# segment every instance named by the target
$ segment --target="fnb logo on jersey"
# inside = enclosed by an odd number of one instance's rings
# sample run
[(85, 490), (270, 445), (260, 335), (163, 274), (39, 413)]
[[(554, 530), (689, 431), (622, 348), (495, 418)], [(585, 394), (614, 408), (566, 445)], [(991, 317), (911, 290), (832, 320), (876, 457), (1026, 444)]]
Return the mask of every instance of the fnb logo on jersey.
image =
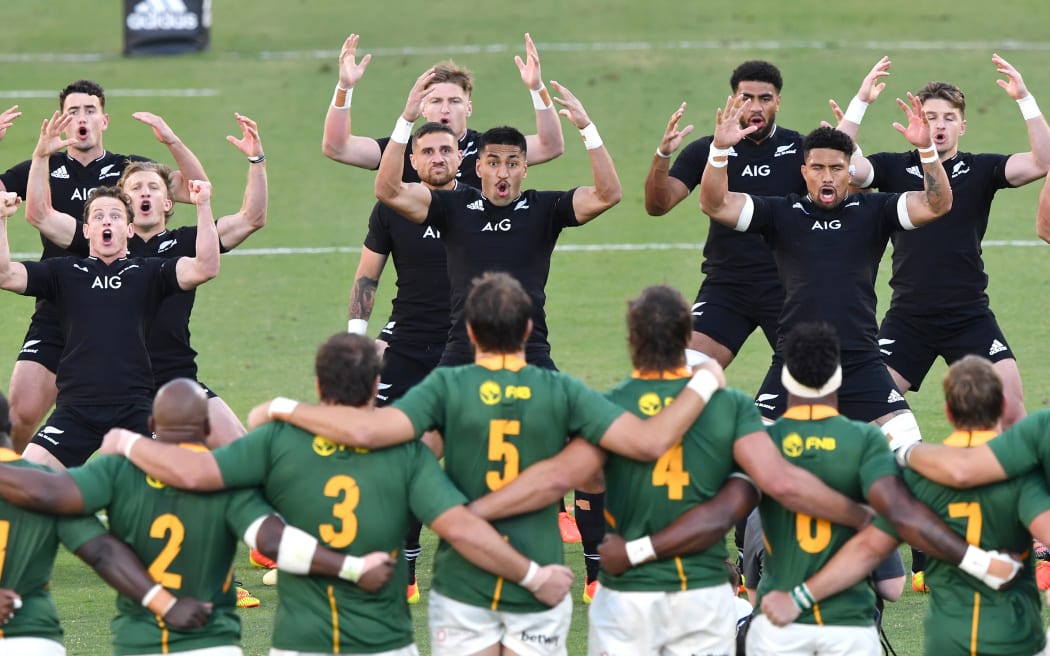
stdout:
[(495, 405), (501, 402), (502, 398), (527, 400), (531, 398), (531, 389), (527, 386), (522, 386), (508, 385), (502, 389), (499, 384), (493, 381), (484, 381), (479, 388), (479, 397), (482, 402), (487, 405)]
[(803, 439), (798, 433), (790, 433), (782, 440), (782, 450), (784, 454), (790, 458), (796, 458), (801, 456), (805, 451), (814, 450), (833, 451), (836, 447), (836, 440), (832, 437), (825, 437), (809, 436)]
[(658, 394), (651, 392), (642, 395), (639, 399), (638, 403), (639, 411), (646, 416), (653, 416), (660, 412), (664, 405), (663, 401)]
[[(134, 12), (125, 17), (128, 29), (137, 31), (158, 30), (196, 30), (200, 24), (197, 15), (189, 10), (183, 0), (143, 0), (135, 5)], [(209, 3), (205, 3), (205, 12), (210, 12)]]

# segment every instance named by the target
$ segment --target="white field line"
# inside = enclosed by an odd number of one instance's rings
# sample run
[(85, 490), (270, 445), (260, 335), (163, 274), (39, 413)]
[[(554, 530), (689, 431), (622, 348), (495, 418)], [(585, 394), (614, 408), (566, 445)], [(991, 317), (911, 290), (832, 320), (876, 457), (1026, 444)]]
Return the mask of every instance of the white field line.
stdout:
[[(212, 88), (174, 88), (170, 89), (106, 89), (106, 97), (202, 97), (219, 95), (220, 90)], [(0, 91), (0, 98), (9, 99), (57, 98), (57, 91), (53, 89), (47, 90), (6, 90)]]

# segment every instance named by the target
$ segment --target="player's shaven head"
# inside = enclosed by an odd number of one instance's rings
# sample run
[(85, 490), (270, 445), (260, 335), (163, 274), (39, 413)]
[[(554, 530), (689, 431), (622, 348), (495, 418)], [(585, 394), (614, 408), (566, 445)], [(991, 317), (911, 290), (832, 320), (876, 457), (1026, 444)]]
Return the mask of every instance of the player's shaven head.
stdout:
[(99, 98), (100, 105), (103, 110), (105, 109), (105, 96), (103, 88), (96, 82), (89, 80), (79, 80), (68, 85), (61, 90), (58, 97), (60, 102), (59, 109), (64, 110), (64, 104), (65, 100), (70, 94), (81, 93)]
[(496, 353), (512, 353), (522, 349), (532, 312), (532, 301), (518, 280), (506, 273), (487, 272), (474, 280), (472, 288), (468, 295), (465, 308), (466, 320), (472, 331), (479, 350)]
[(434, 75), (426, 87), (427, 89), (436, 84), (447, 83), (455, 84), (464, 90), (469, 99), (473, 91), (473, 75), (470, 70), (456, 64), (452, 60), (447, 60), (437, 64), (434, 68)]
[[(156, 173), (161, 179), (165, 185), (168, 199), (173, 199), (175, 190), (172, 175), (172, 169), (166, 165), (158, 162), (148, 161), (135, 161), (127, 163), (123, 173), (117, 183), (117, 186), (124, 190), (127, 180), (132, 174), (142, 172), (149, 172)], [(174, 206), (165, 211), (165, 218), (170, 219), (174, 213)]]
[(740, 82), (747, 81), (763, 82), (773, 85), (779, 95), (783, 85), (783, 78), (778, 68), (769, 62), (761, 60), (750, 60), (742, 63), (733, 71), (730, 80), (730, 86), (735, 94)]
[(838, 334), (832, 325), (822, 322), (804, 322), (795, 326), (785, 337), (782, 350), (785, 366), (796, 381), (809, 388), (821, 389), (835, 373), (839, 366), (840, 359)]
[(375, 342), (367, 336), (350, 333), (337, 333), (325, 341), (318, 349), (315, 360), (315, 371), (322, 402), (357, 407), (366, 406), (372, 399), (375, 392), (374, 386), (381, 369), (381, 361), (376, 352)]
[(1001, 417), (1003, 406), (1003, 388), (1001, 379), (990, 361), (977, 355), (967, 355), (950, 366), (943, 379), (943, 385), (946, 404), (955, 428), (974, 430), (991, 429), (995, 427)]
[(208, 397), (203, 387), (194, 380), (187, 378), (176, 378), (162, 386), (158, 391), (154, 399), (150, 424), (151, 429), (156, 432), (159, 440), (170, 442), (203, 441), (209, 432), (208, 417)]
[(485, 150), (486, 146), (493, 145), (499, 145), (516, 146), (520, 149), (523, 156), (527, 153), (527, 148), (525, 136), (521, 132), (515, 128), (507, 126), (503, 126), (490, 129), (481, 135), (478, 145), (478, 152), (481, 153)]
[(92, 205), (97, 199), (104, 198), (113, 198), (122, 202), (125, 206), (128, 223), (132, 221), (134, 214), (134, 209), (131, 199), (118, 186), (109, 186), (107, 187), (98, 187), (90, 191), (84, 207), (84, 220), (86, 223), (89, 219)]
[(454, 143), (458, 143), (458, 138), (456, 134), (449, 125), (438, 122), (427, 122), (415, 131), (413, 138), (413, 148), (414, 150), (419, 139), (430, 134), (441, 133), (446, 133), (452, 137)]
[(937, 81), (929, 82), (916, 93), (922, 104), (931, 99), (940, 99), (945, 101), (958, 110), (961, 117), (965, 117), (965, 96), (961, 90), (956, 86), (949, 83)]
[(852, 154), (854, 147), (853, 139), (845, 133), (830, 127), (822, 126), (809, 133), (803, 140), (803, 157), (807, 158), (810, 151), (814, 149), (825, 149), (836, 150), (844, 153), (848, 159)]
[(628, 343), (633, 366), (640, 371), (655, 372), (670, 370), (682, 366), (684, 361), (684, 350), (688, 345), (692, 331), (691, 310), (683, 296), (676, 290), (665, 285), (646, 287), (638, 296), (628, 301), (627, 321), (628, 331)]

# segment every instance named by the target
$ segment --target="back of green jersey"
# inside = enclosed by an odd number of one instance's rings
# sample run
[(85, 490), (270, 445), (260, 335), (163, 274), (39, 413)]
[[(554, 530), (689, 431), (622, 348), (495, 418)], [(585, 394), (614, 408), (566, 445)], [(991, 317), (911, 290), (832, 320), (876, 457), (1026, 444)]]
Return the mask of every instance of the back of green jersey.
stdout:
[[(470, 499), (478, 498), (514, 480), (523, 469), (560, 452), (569, 436), (579, 435), (596, 442), (623, 410), (568, 375), (527, 365), (515, 358), (502, 358), (490, 366), (476, 365), (437, 369), (394, 404), (408, 416), (418, 433), (436, 427), (444, 437), (445, 470), (451, 481)], [(435, 590), (464, 603), (516, 612), (532, 612), (546, 608), (526, 590), (474, 567), (446, 544), (440, 544), (435, 559)], [(541, 564), (562, 563), (563, 549), (557, 525), (557, 504), (532, 513), (492, 523), (516, 549)]]
[[(832, 407), (803, 405), (790, 407), (783, 417), (769, 427), (769, 433), (787, 461), (812, 473), (830, 487), (857, 501), (863, 501), (871, 484), (883, 476), (899, 474), (884, 434), (875, 426), (846, 419)], [(789, 510), (766, 495), (759, 505), (766, 551), (759, 596), (770, 590), (789, 590), (819, 570), (854, 533), (853, 529)], [(813, 624), (868, 626), (874, 624), (875, 594), (869, 582), (862, 581), (806, 611), (795, 621)]]
[[(688, 509), (713, 497), (734, 470), (733, 445), (737, 437), (765, 430), (751, 398), (736, 390), (726, 389), (716, 393), (682, 441), (653, 462), (641, 462), (609, 453), (604, 470), (606, 482), (606, 515), (609, 529), (630, 540), (654, 533), (664, 528)], [(724, 542), (720, 541), (704, 552), (644, 564), (628, 570), (621, 576), (600, 575), (602, 584), (620, 591), (672, 591), (708, 587), (726, 582), (724, 562), (728, 555)], [(625, 409), (642, 418), (653, 416), (672, 401), (688, 381), (688, 376), (672, 379), (630, 378), (609, 391), (608, 396)]]

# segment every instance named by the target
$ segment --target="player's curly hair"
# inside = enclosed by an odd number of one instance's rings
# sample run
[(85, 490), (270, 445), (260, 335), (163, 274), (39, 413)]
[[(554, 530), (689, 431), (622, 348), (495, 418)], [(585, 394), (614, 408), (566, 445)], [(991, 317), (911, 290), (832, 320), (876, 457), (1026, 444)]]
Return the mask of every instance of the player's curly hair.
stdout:
[(74, 82), (68, 85), (59, 92), (59, 109), (64, 111), (64, 101), (70, 94), (77, 93), (82, 93), (99, 98), (101, 108), (104, 110), (106, 101), (104, 91), (101, 85), (91, 80), (82, 79)]
[(523, 156), (526, 154), (527, 150), (526, 138), (520, 131), (515, 128), (507, 126), (500, 126), (488, 130), (482, 134), (477, 145), (478, 153), (482, 153), (487, 145), (502, 145), (515, 146), (519, 148)]
[(428, 84), (426, 88), (442, 83), (451, 83), (460, 86), (466, 94), (468, 99), (471, 97), (473, 90), (473, 73), (468, 69), (458, 65), (451, 60), (445, 60), (435, 65), (434, 70), (434, 76)]
[[(117, 182), (117, 186), (123, 190), (127, 180), (132, 174), (140, 172), (152, 172), (157, 174), (162, 180), (165, 186), (168, 198), (173, 200), (175, 191), (171, 168), (164, 164), (152, 161), (132, 161), (127, 164), (121, 176)], [(165, 219), (170, 219), (174, 213), (174, 205), (173, 205), (165, 211)]]
[(1001, 379), (990, 361), (977, 355), (967, 355), (951, 365), (943, 378), (943, 384), (946, 406), (951, 415), (951, 419), (956, 428), (972, 430), (986, 430), (994, 428), (1001, 417), (1003, 406), (1003, 387)]
[(740, 64), (732, 73), (730, 80), (730, 86), (733, 92), (737, 91), (738, 85), (743, 81), (754, 81), (772, 84), (779, 95), (783, 85), (783, 78), (778, 68), (769, 62), (761, 60), (749, 60)]
[(315, 360), (315, 373), (317, 378), (321, 401), (355, 407), (360, 407), (368, 404), (375, 394), (375, 384), (381, 368), (381, 362), (377, 353), (374, 340), (364, 335), (349, 333), (337, 333), (326, 340), (318, 349)]
[(784, 363), (793, 378), (807, 387), (820, 388), (825, 385), (834, 373), (840, 362), (839, 342), (836, 329), (830, 324), (823, 322), (804, 322), (796, 325), (785, 337), (782, 350)]
[(84, 213), (83, 218), (86, 223), (89, 219), (92, 203), (99, 198), (114, 198), (122, 202), (127, 212), (127, 220), (129, 223), (133, 220), (134, 210), (132, 202), (129, 196), (118, 186), (107, 186), (105, 187), (97, 187), (90, 192), (84, 206)]
[(922, 103), (924, 103), (931, 98), (944, 100), (954, 107), (959, 110), (960, 116), (964, 118), (966, 105), (965, 96), (961, 89), (954, 85), (946, 82), (938, 81), (930, 81), (921, 89), (916, 94)]
[(526, 339), (533, 306), (531, 299), (518, 280), (509, 274), (500, 272), (487, 272), (473, 280), (472, 288), (467, 297), (465, 310), (466, 320), (472, 331), (478, 347), (484, 351), (495, 353), (512, 353), (521, 349)]
[(665, 285), (646, 287), (638, 296), (628, 301), (627, 321), (628, 331), (628, 343), (633, 367), (644, 372), (657, 372), (671, 370), (682, 366), (684, 362), (684, 350), (687, 346), (692, 332), (692, 324), (690, 308), (683, 296), (677, 290)]
[(854, 147), (854, 142), (850, 136), (832, 127), (822, 126), (812, 131), (804, 138), (802, 147), (804, 158), (808, 158), (808, 153), (814, 149), (827, 149), (836, 150), (844, 153), (848, 159), (852, 154)]

